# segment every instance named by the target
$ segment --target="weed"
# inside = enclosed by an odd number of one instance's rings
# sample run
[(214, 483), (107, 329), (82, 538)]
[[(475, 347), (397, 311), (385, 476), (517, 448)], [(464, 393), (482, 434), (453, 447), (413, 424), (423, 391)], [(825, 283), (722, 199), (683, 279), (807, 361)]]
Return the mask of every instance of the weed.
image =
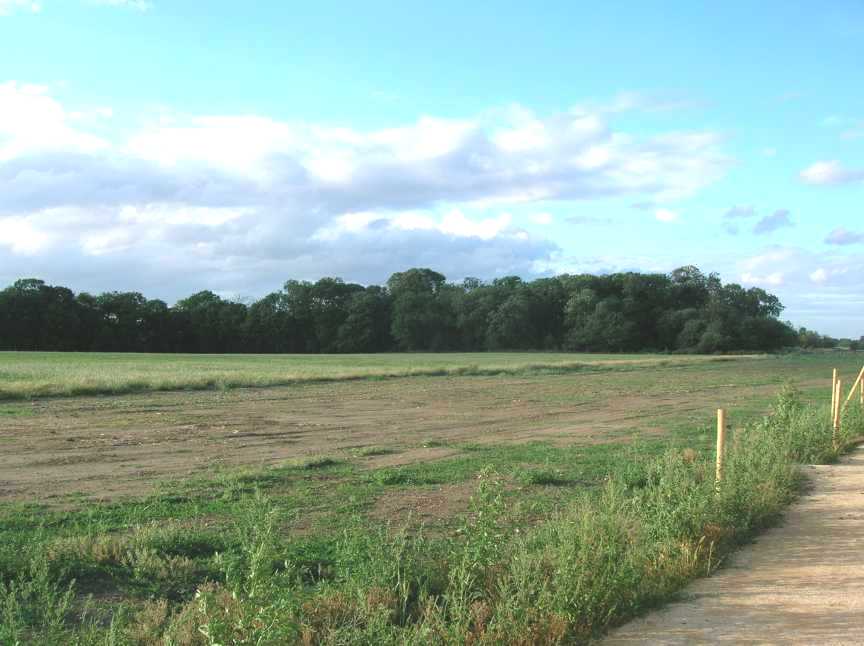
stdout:
[(561, 470), (545, 468), (541, 469), (522, 470), (517, 474), (517, 478), (523, 485), (552, 486), (568, 486), (573, 484), (573, 480), (565, 476)]
[(18, 576), (7, 582), (0, 581), (0, 643), (9, 644), (30, 643), (37, 634), (44, 644), (49, 642), (60, 643), (62, 635), (66, 632), (66, 621), (70, 613), (74, 596), (74, 583), (62, 584), (53, 576), (47, 563), (40, 558), (34, 558), (28, 562), (27, 569)]

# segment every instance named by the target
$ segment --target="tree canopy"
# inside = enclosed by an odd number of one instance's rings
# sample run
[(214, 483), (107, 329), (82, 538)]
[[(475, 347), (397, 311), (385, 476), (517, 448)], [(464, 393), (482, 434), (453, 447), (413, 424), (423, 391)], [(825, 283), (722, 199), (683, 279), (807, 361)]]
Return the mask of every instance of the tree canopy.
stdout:
[(289, 279), (280, 290), (248, 304), (226, 299), (210, 291), (201, 291), (170, 305), (135, 292), (80, 293), (36, 279), (21, 279), (0, 292), (0, 350), (30, 350), (234, 353), (320, 353), (403, 351), (560, 350), (610, 352), (663, 351), (711, 353), (733, 351), (774, 351), (789, 346), (830, 347), (836, 341), (805, 329), (796, 330), (779, 319), (783, 307), (778, 298), (762, 289), (722, 283), (716, 274), (707, 275), (689, 265), (666, 274), (629, 272), (605, 275), (569, 274), (527, 282), (513, 275), (486, 282), (473, 277), (456, 284), (429, 268), (414, 268), (393, 274), (384, 286), (365, 286), (326, 276), (314, 283)]

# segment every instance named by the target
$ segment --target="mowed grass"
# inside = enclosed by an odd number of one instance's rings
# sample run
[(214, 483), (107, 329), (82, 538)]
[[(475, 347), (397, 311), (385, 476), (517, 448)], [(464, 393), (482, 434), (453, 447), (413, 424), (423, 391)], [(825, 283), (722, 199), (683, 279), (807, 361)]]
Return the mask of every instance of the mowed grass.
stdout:
[(35, 397), (116, 394), (151, 391), (225, 389), (241, 387), (262, 387), (321, 381), (418, 376), (517, 374), (547, 371), (563, 372), (590, 369), (613, 369), (617, 366), (670, 364), (681, 365), (714, 361), (735, 360), (729, 357), (650, 355), (547, 353), (448, 353), (444, 354), (410, 353), (338, 355), (204, 355), (180, 354), (89, 353), (0, 352), (0, 400), (26, 399)]

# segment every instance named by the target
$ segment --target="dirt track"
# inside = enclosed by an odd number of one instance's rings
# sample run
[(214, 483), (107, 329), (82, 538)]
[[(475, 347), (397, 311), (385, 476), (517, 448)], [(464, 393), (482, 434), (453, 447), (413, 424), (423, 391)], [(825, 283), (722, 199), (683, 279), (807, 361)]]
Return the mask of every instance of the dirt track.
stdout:
[(684, 600), (626, 625), (611, 634), (603, 643), (608, 646), (632, 644), (864, 644), (864, 447), (859, 447), (854, 454), (838, 465), (807, 468), (814, 484), (812, 491), (790, 509), (783, 525), (766, 533), (754, 544), (734, 554), (728, 566), (710, 578), (699, 580), (685, 590)]

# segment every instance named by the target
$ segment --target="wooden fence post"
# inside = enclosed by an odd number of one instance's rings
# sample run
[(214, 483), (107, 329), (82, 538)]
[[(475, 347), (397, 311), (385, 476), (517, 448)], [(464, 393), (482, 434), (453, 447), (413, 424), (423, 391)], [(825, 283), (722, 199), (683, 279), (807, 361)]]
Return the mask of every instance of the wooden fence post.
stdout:
[(845, 410), (845, 407), (853, 397), (858, 386), (864, 379), (864, 366), (862, 368), (852, 385), (850, 392), (845, 400), (843, 406)]
[(721, 483), (723, 475), (723, 467), (725, 443), (725, 409), (717, 409), (717, 432), (716, 455), (716, 472), (715, 479), (717, 486)]
[(836, 449), (837, 443), (837, 438), (840, 427), (840, 400), (842, 389), (842, 382), (838, 379), (835, 389), (835, 402), (833, 414), (832, 435), (833, 443)]

